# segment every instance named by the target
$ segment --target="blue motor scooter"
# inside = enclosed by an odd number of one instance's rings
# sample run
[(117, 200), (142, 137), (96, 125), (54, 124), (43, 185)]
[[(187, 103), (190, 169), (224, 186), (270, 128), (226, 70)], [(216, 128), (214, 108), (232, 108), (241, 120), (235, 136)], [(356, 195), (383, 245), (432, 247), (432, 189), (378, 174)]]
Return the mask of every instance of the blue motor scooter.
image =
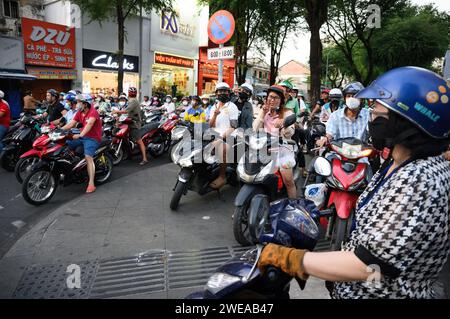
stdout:
[[(262, 273), (257, 266), (264, 245), (257, 245), (257, 247), (247, 251), (243, 255), (234, 257), (216, 270), (214, 274), (209, 278), (204, 290), (189, 295), (186, 299), (289, 299), (290, 282), (293, 278), (276, 267), (269, 267)], [(312, 251), (318, 241), (320, 233), (319, 228), (320, 213), (312, 201), (300, 199), (296, 200), (283, 199), (273, 202), (268, 208), (266, 195), (256, 195), (251, 202), (251, 210), (258, 210), (257, 214), (267, 214), (264, 210), (268, 211), (267, 221), (260, 231), (260, 243), (266, 244), (271, 243), (299, 249), (307, 249)], [(304, 289), (306, 282), (296, 278), (301, 288)]]

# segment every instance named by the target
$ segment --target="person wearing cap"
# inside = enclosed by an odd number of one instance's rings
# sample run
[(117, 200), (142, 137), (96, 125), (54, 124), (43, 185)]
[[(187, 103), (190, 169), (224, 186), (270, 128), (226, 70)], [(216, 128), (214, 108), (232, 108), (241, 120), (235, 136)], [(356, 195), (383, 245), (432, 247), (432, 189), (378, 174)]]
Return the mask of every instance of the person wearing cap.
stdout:
[(126, 109), (126, 108), (128, 104), (128, 97), (124, 94), (123, 93), (120, 97), (119, 95), (118, 104), (117, 106), (119, 110), (123, 110)]
[[(286, 99), (286, 91), (284, 87), (279, 85), (273, 85), (268, 89), (266, 101), (259, 113), (253, 124), (253, 130), (257, 131), (261, 129), (273, 136), (281, 136), (285, 140), (291, 140), (295, 132), (294, 124), (280, 130), (284, 123), (284, 119), (290, 115), (294, 114), (292, 110), (284, 107)], [(280, 171), (282, 178), (287, 190), (288, 196), (291, 199), (297, 199), (297, 190), (294, 179), (294, 171), (296, 164), (294, 150), (289, 147), (284, 147), (278, 147), (278, 150), (276, 164)]]
[[(345, 102), (345, 104), (330, 115), (326, 127), (326, 135), (317, 141), (317, 145), (321, 147), (332, 140), (334, 140), (351, 137), (358, 139), (364, 142), (368, 142), (368, 125), (370, 118), (369, 110), (361, 107), (361, 100), (354, 97), (349, 97)], [(334, 100), (334, 88), (330, 93), (330, 97)], [(342, 92), (338, 91), (342, 100)], [(362, 85), (359, 90), (363, 89)]]
[(333, 113), (339, 109), (344, 106), (343, 98), (343, 94), (341, 90), (337, 88), (335, 88), (330, 91), (329, 96), (330, 102), (325, 104), (322, 108), (319, 118), (321, 122), (326, 123), (329, 119), (332, 113)]
[(217, 96), (217, 101), (211, 110), (209, 124), (210, 127), (220, 134), (220, 139), (217, 140), (217, 152), (221, 155), (222, 158), (220, 162), (220, 169), (218, 178), (209, 185), (214, 189), (219, 189), (227, 183), (226, 173), (227, 165), (227, 159), (226, 157), (227, 151), (231, 147), (224, 142), (220, 142), (224, 140), (238, 127), (239, 111), (236, 105), (231, 100), (231, 90), (229, 85), (223, 81), (216, 84), (215, 92)]
[(151, 106), (151, 102), (149, 98), (149, 96), (144, 96), (143, 101), (141, 104), (141, 107), (149, 107)]
[(299, 114), (299, 105), (296, 94), (295, 93), (293, 84), (289, 81), (284, 81), (279, 84), (284, 87), (287, 93), (285, 107), (285, 108), (290, 109), (297, 115)]
[(96, 188), (94, 183), (95, 171), (94, 157), (97, 150), (100, 145), (102, 138), (102, 122), (98, 113), (93, 104), (93, 98), (88, 94), (78, 94), (76, 98), (78, 106), (78, 110), (73, 119), (62, 128), (64, 130), (69, 130), (75, 127), (78, 123), (82, 123), (82, 129), (80, 133), (73, 136), (73, 140), (66, 142), (71, 149), (75, 149), (80, 146), (83, 146), (84, 153), (87, 164), (87, 169), (89, 177), (88, 187), (87, 188), (86, 193), (91, 193), (95, 192)]
[(252, 85), (248, 83), (244, 83), (239, 87), (238, 92), (238, 98), (235, 103), (238, 108), (239, 112), (240, 112), (238, 122), (238, 127), (246, 130), (252, 128), (253, 120), (253, 109), (252, 105), (249, 101), (253, 94), (253, 89)]
[(321, 112), (324, 105), (330, 102), (329, 96), (330, 90), (326, 88), (322, 90), (321, 94), (321, 98), (316, 102), (310, 115), (310, 118), (313, 119), (315, 115), (316, 114)]
[(3, 148), (2, 140), (8, 131), (10, 126), (11, 117), (9, 104), (4, 100), (4, 92), (0, 90), (0, 153), (2, 152)]
[(65, 95), (67, 95), (63, 92), (60, 92), (59, 97), (60, 104), (61, 102), (62, 104), (65, 99)]
[(142, 156), (142, 160), (139, 165), (143, 166), (148, 163), (146, 148), (142, 140), (140, 131), (141, 127), (141, 112), (139, 103), (137, 99), (137, 89), (134, 87), (130, 87), (128, 93), (129, 100), (126, 108), (120, 110), (116, 110), (112, 111), (112, 114), (127, 114), (132, 119), (132, 123), (130, 125), (130, 136), (138, 145), (140, 149)]
[(206, 117), (206, 121), (209, 122), (210, 118), (210, 112), (214, 104), (213, 103), (212, 104), (208, 95), (205, 94), (201, 96), (202, 102), (202, 108), (204, 109)]
[(77, 102), (76, 95), (72, 94), (73, 93), (69, 93), (65, 95), (64, 108), (63, 113), (62, 111), (63, 116), (66, 120), (66, 123), (68, 123), (74, 118), (76, 113), (77, 113)]
[(378, 78), (368, 87), (356, 95), (356, 99), (375, 99), (375, 104), (370, 110), (369, 131), (374, 147), (383, 153), (386, 161), (358, 199), (355, 213), (356, 225), (340, 251), (328, 252), (313, 252), (270, 244), (263, 248), (258, 264), (261, 271), (265, 271), (268, 266), (276, 267), (293, 277), (306, 280), (311, 276), (327, 281), (331, 297), (337, 299), (445, 299), (445, 292), (438, 288), (440, 274), (446, 263), (450, 250), (450, 209), (450, 166), (441, 153), (448, 148), (450, 133), (450, 110), (449, 105), (450, 83), (434, 72), (419, 67), (402, 67), (389, 71)]
[(184, 120), (195, 124), (204, 123), (206, 122), (206, 115), (204, 109), (203, 109), (201, 104), (201, 100), (199, 96), (193, 96), (192, 98), (191, 107), (190, 107), (185, 111), (184, 116)]
[(56, 90), (52, 89), (48, 89), (46, 96), (46, 99), (48, 103), (48, 107), (46, 112), (44, 112), (41, 116), (45, 118), (45, 117), (49, 117), (47, 119), (48, 123), (51, 123), (56, 125), (60, 122), (59, 121), (63, 116), (62, 111), (63, 113), (64, 107), (59, 100), (59, 95)]
[(185, 118), (184, 117), (186, 113), (185, 112), (192, 106), (190, 97), (185, 96), (181, 98), (180, 104), (176, 109), (176, 113), (180, 115), (181, 118)]

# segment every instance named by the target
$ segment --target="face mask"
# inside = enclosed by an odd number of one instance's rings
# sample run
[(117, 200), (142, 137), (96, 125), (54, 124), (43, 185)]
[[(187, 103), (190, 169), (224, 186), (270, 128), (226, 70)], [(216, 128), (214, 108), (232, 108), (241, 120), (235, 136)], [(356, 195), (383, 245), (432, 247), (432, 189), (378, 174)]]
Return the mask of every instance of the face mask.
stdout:
[(231, 100), (230, 99), (230, 98), (228, 94), (219, 94), (218, 96), (218, 100), (223, 103), (225, 103)]
[(247, 101), (249, 97), (246, 93), (242, 92), (239, 92), (239, 98), (243, 101)]
[(208, 100), (204, 100), (201, 102), (205, 105), (209, 104), (208, 103)]
[(159, 99), (156, 97), (154, 97), (153, 100), (156, 101)]
[(168, 103), (172, 102), (171, 101), (171, 99), (166, 99), (165, 101)]
[(77, 108), (75, 109), (80, 110), (82, 110), (83, 106), (83, 104), (81, 103), (77, 103)]
[(355, 111), (359, 109), (360, 105), (360, 100), (356, 98), (351, 97), (346, 99), (346, 104), (348, 108)]
[(120, 107), (121, 106), (125, 106), (126, 102), (119, 102)]
[(188, 101), (184, 101), (181, 103), (185, 106), (187, 106), (189, 104)]
[(387, 139), (391, 138), (392, 134), (390, 133), (389, 122), (388, 118), (382, 117), (378, 117), (372, 121), (368, 123), (369, 132), (374, 148), (382, 152), (387, 145)]

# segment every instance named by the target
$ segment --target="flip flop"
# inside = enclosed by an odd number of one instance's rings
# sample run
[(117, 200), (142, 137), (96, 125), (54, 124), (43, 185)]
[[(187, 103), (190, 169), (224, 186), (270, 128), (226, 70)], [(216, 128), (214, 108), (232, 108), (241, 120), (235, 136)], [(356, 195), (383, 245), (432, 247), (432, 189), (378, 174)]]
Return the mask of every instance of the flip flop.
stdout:
[(149, 161), (141, 161), (139, 165), (142, 166), (143, 166), (149, 163)]
[(96, 187), (94, 186), (89, 185), (86, 191), (86, 194), (88, 194), (92, 193), (96, 191)]

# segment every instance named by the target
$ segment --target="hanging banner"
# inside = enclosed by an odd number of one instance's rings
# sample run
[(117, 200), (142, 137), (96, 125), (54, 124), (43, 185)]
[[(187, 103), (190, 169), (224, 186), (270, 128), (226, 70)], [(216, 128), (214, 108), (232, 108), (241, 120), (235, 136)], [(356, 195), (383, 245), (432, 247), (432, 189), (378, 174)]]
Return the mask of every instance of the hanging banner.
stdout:
[(30, 65), (49, 66), (65, 68), (76, 68), (75, 33), (75, 29), (62, 25), (36, 20), (26, 18), (22, 18), (22, 30), (24, 45), (25, 64)]

